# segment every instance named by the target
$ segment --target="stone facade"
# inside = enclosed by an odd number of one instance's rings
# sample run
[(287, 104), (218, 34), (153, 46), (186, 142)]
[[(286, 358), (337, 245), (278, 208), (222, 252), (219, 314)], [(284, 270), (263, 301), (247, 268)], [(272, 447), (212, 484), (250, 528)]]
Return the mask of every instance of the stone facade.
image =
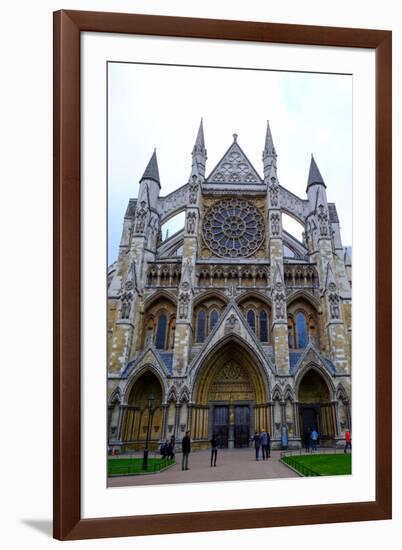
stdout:
[[(232, 143), (210, 175), (206, 175), (206, 152), (202, 121), (193, 150), (190, 175), (187, 183), (169, 195), (162, 198), (157, 158), (154, 152), (141, 180), (137, 199), (130, 199), (124, 219), (118, 258), (108, 271), (108, 383), (109, 445), (126, 449), (143, 449), (147, 437), (154, 448), (173, 435), (178, 444), (186, 430), (190, 430), (194, 448), (208, 447), (212, 433), (217, 434), (222, 446), (235, 447), (248, 446), (253, 433), (264, 428), (270, 432), (274, 448), (285, 444), (299, 448), (309, 430), (317, 427), (322, 445), (332, 445), (340, 441), (351, 424), (351, 250), (343, 247), (335, 203), (328, 203), (325, 182), (312, 156), (305, 198), (300, 198), (281, 186), (277, 174), (277, 155), (268, 123), (263, 154), (263, 178), (251, 164), (234, 135)], [(179, 212), (185, 212), (184, 229), (162, 241), (161, 225)], [(304, 226), (302, 243), (282, 228), (282, 212), (290, 215)]]

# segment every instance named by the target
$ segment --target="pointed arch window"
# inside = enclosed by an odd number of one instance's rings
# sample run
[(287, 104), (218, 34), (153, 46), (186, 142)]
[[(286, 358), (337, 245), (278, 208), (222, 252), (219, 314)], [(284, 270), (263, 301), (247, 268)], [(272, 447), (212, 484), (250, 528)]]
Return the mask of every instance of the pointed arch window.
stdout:
[(259, 319), (260, 331), (260, 341), (263, 342), (268, 342), (268, 318), (267, 314), (265, 310), (261, 310), (260, 313)]
[(210, 325), (210, 332), (212, 331), (216, 324), (218, 320), (218, 313), (216, 309), (213, 309), (210, 314), (209, 327)]
[(156, 348), (161, 349), (165, 349), (166, 335), (167, 323), (167, 319), (166, 315), (163, 313), (159, 316), (156, 335), (156, 343), (155, 341)]
[(200, 310), (198, 314), (197, 321), (197, 337), (196, 341), (201, 343), (204, 342), (205, 338), (206, 330), (206, 314), (204, 310)]
[(254, 310), (250, 309), (249, 309), (247, 313), (247, 321), (251, 329), (255, 332), (256, 327), (255, 318), (255, 314)]
[(298, 348), (306, 348), (308, 343), (308, 336), (306, 318), (303, 312), (298, 312), (296, 316), (296, 324), (297, 340), (297, 344)]

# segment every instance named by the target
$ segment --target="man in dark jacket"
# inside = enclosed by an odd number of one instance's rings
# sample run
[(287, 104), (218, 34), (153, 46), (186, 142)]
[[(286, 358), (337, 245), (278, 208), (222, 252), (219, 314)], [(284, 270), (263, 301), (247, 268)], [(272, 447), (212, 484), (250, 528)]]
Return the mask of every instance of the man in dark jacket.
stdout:
[(191, 451), (191, 444), (190, 433), (188, 430), (182, 440), (182, 470), (189, 470), (188, 465), (188, 457)]
[(261, 438), (259, 432), (255, 432), (253, 439), (255, 446), (255, 451), (256, 461), (260, 460), (259, 459), (259, 453), (261, 442)]

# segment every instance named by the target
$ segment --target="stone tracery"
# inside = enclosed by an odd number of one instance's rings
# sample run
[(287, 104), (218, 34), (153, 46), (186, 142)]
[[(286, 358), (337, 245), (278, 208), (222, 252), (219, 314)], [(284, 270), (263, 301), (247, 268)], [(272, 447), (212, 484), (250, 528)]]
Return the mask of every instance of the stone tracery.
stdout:
[(221, 257), (248, 257), (257, 251), (264, 239), (264, 226), (262, 214), (251, 202), (245, 200), (234, 198), (221, 200), (214, 204), (206, 213), (203, 224), (203, 233), (204, 239), (209, 249), (215, 254)]

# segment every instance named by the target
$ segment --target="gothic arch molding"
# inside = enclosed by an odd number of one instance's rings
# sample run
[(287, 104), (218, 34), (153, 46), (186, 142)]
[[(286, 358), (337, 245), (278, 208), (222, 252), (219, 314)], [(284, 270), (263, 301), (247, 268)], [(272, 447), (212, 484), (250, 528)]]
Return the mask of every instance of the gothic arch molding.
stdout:
[(166, 299), (168, 301), (175, 307), (177, 306), (177, 300), (176, 296), (171, 293), (167, 291), (162, 289), (153, 294), (147, 298), (144, 302), (144, 310), (148, 309), (151, 306), (156, 302), (160, 300), (162, 297)]
[(272, 301), (265, 295), (255, 290), (249, 290), (251, 291), (246, 291), (236, 298), (236, 303), (240, 306), (242, 305), (241, 304), (249, 299), (253, 299), (253, 298), (265, 304), (271, 309), (272, 307)]
[(120, 387), (116, 387), (111, 393), (108, 400), (108, 406), (113, 406), (117, 403), (119, 403), (120, 404), (122, 400)]
[(301, 289), (293, 293), (288, 297), (287, 304), (289, 306), (294, 302), (300, 299), (304, 299), (305, 300), (318, 312), (320, 309), (320, 303), (318, 299), (314, 296), (308, 292), (305, 291)]
[(191, 374), (193, 382), (192, 397), (193, 402), (206, 402), (209, 386), (213, 378), (226, 356), (231, 358), (235, 354), (237, 359), (241, 356), (242, 365), (244, 365), (251, 379), (255, 389), (256, 401), (262, 403), (266, 403), (268, 399), (270, 385), (266, 369), (253, 349), (240, 337), (236, 335), (229, 335), (219, 341), (200, 362)]
[(196, 297), (194, 299), (194, 308), (202, 303), (207, 300), (210, 299), (216, 298), (223, 302), (226, 306), (228, 303), (228, 299), (226, 295), (221, 291), (213, 289), (207, 291), (202, 293)]
[(128, 379), (122, 391), (122, 395), (121, 404), (127, 405), (130, 394), (135, 384), (139, 379), (143, 375), (148, 372), (152, 373), (157, 379), (160, 384), (162, 391), (162, 401), (164, 402), (168, 390), (166, 380), (166, 375), (161, 368), (157, 365), (149, 364), (145, 364), (131, 375)]
[(303, 380), (305, 376), (308, 372), (313, 371), (317, 372), (321, 377), (325, 383), (328, 389), (330, 400), (334, 400), (335, 392), (335, 387), (333, 382), (325, 369), (321, 366), (315, 363), (309, 363), (298, 371), (295, 377), (295, 388), (294, 392), (299, 400), (300, 385)]

